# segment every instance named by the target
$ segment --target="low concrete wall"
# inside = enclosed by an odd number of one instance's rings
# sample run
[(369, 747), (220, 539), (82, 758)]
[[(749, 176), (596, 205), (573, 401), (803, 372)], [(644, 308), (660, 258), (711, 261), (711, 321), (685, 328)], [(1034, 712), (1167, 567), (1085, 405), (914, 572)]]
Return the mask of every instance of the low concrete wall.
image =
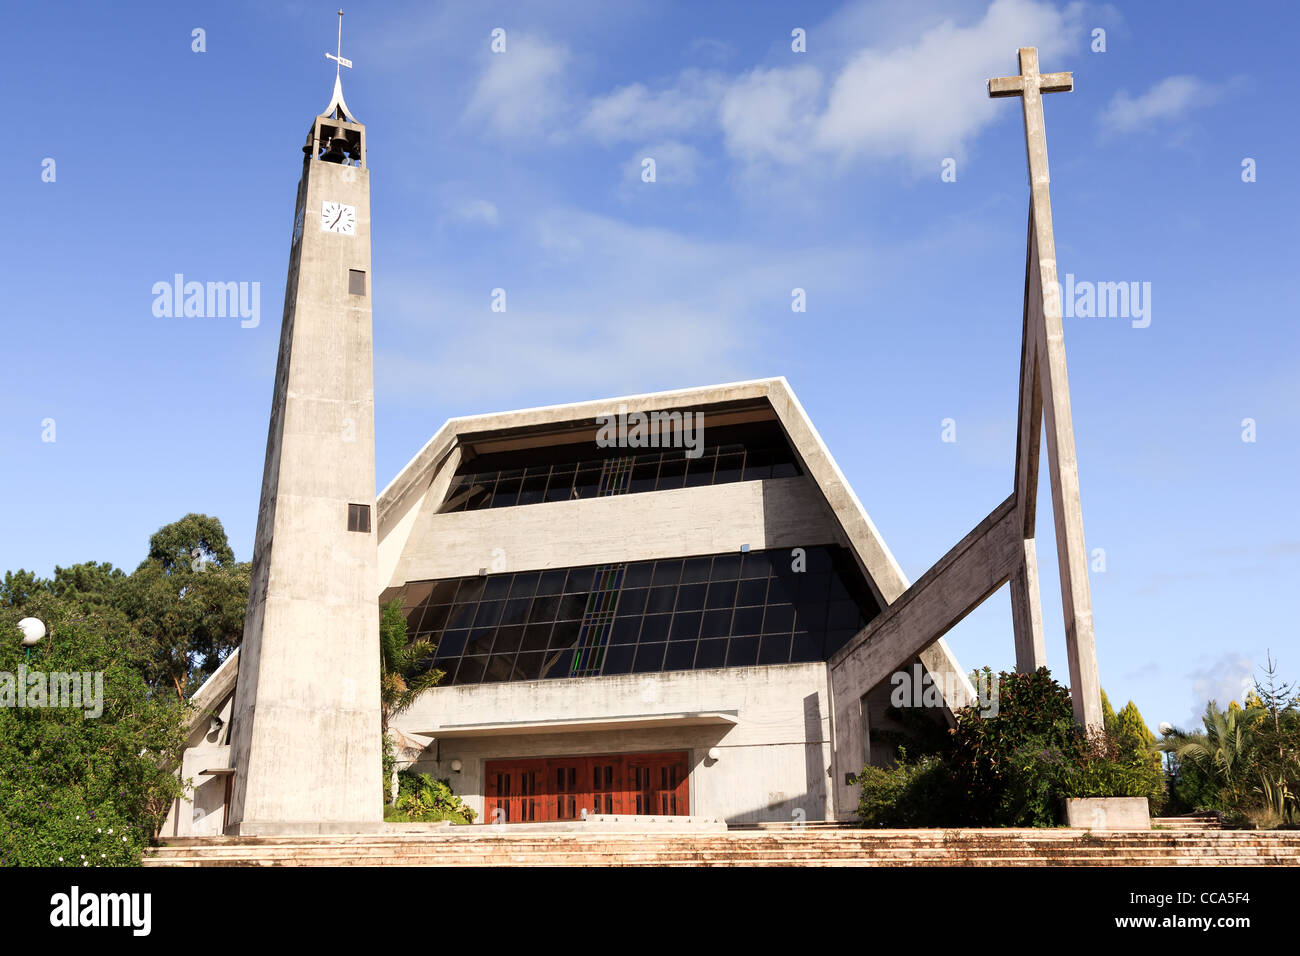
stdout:
[(1070, 798), (1066, 800), (1066, 821), (1068, 826), (1075, 828), (1098, 829), (1151, 829), (1148, 798), (1109, 797), (1105, 798)]

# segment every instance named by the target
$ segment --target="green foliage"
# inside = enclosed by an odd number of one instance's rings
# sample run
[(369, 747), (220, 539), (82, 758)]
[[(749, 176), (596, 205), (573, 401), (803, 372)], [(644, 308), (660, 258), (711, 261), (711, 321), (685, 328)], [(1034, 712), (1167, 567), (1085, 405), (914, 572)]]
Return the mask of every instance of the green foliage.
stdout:
[(1204, 731), (1190, 733), (1174, 732), (1161, 744), (1161, 748), (1172, 753), (1178, 766), (1192, 765), (1219, 789), (1223, 806), (1236, 807), (1243, 803), (1252, 785), (1252, 766), (1257, 740), (1252, 728), (1263, 715), (1258, 708), (1219, 710), (1215, 701), (1209, 701), (1202, 719)]
[(477, 814), (454, 794), (447, 779), (436, 779), (426, 773), (417, 773), (409, 769), (398, 773), (398, 796), (391, 811), (386, 811), (385, 818), (391, 821), (420, 822), (434, 822), (442, 820), (467, 824), (474, 821)]
[(34, 573), (20, 569), (16, 572), (6, 571), (3, 580), (0, 584), (0, 608), (24, 607), (37, 595), (49, 592), (51, 581), (37, 577)]
[(445, 672), (432, 666), (435, 645), (427, 639), (407, 640), (407, 627), (400, 601), (394, 599), (380, 609), (381, 687), (381, 722), (383, 733), (387, 733), (390, 719), (408, 709), (422, 693), (433, 687), (445, 676)]
[(235, 563), (221, 520), (206, 515), (191, 513), (181, 519), (163, 527), (150, 537), (147, 561), (157, 563), (165, 573), (199, 570), (199, 565), (209, 563), (222, 567)]
[[(144, 677), (152, 651), (119, 610), (37, 591), (25, 596), (21, 607), (0, 607), (0, 671), (16, 675), (24, 663), (29, 671), (102, 674), (103, 711), (99, 717), (86, 717), (85, 708), (52, 707), (36, 708), (0, 707), (0, 865), (134, 865), (182, 787), (174, 772), (184, 741), (185, 706), (172, 695), (153, 695)], [(49, 632), (28, 661), (16, 638), (18, 619), (29, 614), (45, 621)]]
[(1220, 710), (1214, 701), (1208, 702), (1200, 730), (1190, 732), (1175, 730), (1159, 746), (1172, 756), (1171, 803), (1176, 810), (1213, 809), (1224, 811), (1225, 822), (1236, 821), (1241, 825), (1272, 827), (1300, 823), (1300, 704), (1294, 683), (1281, 681), (1270, 653), (1262, 678), (1256, 679), (1253, 691), (1247, 695), (1245, 708), (1232, 701), (1226, 710)]
[(1141, 742), (1134, 746), (1132, 739), (1125, 737), (1122, 723), (1124, 718), (1121, 711), (1119, 728), (1114, 735), (1102, 735), (1088, 742), (1088, 747), (1070, 781), (1068, 797), (1146, 797), (1152, 816), (1161, 812), (1167, 800), (1166, 781), (1159, 752)]
[(149, 556), (121, 585), (117, 603), (128, 615), (138, 631), (153, 642), (154, 653), (148, 676), (154, 686), (171, 686), (178, 697), (184, 698), (197, 688), (241, 641), (249, 590), (250, 564), (235, 562), (219, 519), (191, 513), (178, 521), (163, 527), (150, 538)]
[(1100, 689), (1100, 694), (1103, 718), (1103, 728), (1107, 734), (1113, 733), (1115, 728), (1117, 717), (1104, 689)]
[(899, 761), (891, 768), (868, 766), (857, 776), (860, 787), (859, 817), (865, 826), (891, 828), (945, 826), (956, 816), (952, 804), (955, 794), (948, 769), (940, 758), (934, 755), (924, 755), (912, 762), (904, 748), (899, 748)]
[[(1019, 825), (1020, 812), (1007, 809), (1024, 804), (1034, 806), (1043, 787), (1052, 787), (1051, 779), (1040, 785), (1027, 776), (1054, 767), (1049, 755), (1058, 754), (1071, 765), (1078, 762), (1085, 749), (1085, 742), (1074, 725), (1072, 705), (1068, 690), (1053, 680), (1045, 666), (1032, 674), (1002, 673), (997, 677), (998, 710), (995, 716), (982, 717), (978, 708), (966, 708), (958, 712), (949, 762), (958, 787), (966, 796), (966, 813), (970, 825)], [(1016, 795), (1005, 792), (1015, 775)], [(1041, 760), (1033, 756), (1037, 753), (1047, 753)], [(1037, 818), (1037, 810), (1024, 810)]]
[(394, 798), (392, 779), (396, 763), (393, 738), (385, 732), (382, 736), (381, 749), (382, 783), (382, 791), (385, 806), (391, 804)]
[(1063, 797), (1074, 795), (1074, 781), (1078, 768), (1075, 757), (1058, 746), (1034, 744), (1020, 748), (1012, 753), (1002, 774), (1003, 780), (994, 818), (998, 825), (1020, 827), (1049, 827), (1059, 824)]
[(235, 562), (219, 519), (192, 513), (151, 535), (148, 557), (129, 575), (107, 563), (88, 562), (56, 569), (53, 579), (40, 579), (28, 571), (7, 572), (0, 588), (0, 606), (22, 609), (43, 595), (52, 595), (86, 608), (116, 609), (126, 615), (126, 626), (146, 639), (152, 647), (143, 673), (152, 688), (165, 688), (182, 700), (214, 671), (241, 640), (249, 587), (249, 564)]
[(1164, 801), (1164, 775), (1154, 739), (1131, 701), (1118, 715), (1110, 711), (1107, 720), (1112, 730), (1089, 739), (1074, 725), (1070, 694), (1043, 668), (1033, 674), (1001, 673), (996, 678), (998, 713), (985, 717), (976, 706), (958, 712), (948, 746), (941, 753), (910, 762), (903, 752), (896, 767), (864, 769), (859, 778), (861, 789), (859, 816), (869, 826), (1053, 826), (1059, 822), (1064, 798), (1084, 796), (1146, 796), (1157, 813)]

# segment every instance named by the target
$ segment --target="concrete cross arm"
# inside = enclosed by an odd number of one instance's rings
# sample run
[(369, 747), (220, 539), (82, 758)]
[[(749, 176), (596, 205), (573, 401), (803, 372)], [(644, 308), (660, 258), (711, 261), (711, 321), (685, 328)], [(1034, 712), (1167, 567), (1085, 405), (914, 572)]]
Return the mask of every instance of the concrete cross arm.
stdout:
[(1036, 81), (1038, 88), (1041, 92), (1054, 92), (1071, 91), (1073, 87), (1072, 72), (1056, 72), (1058, 73), (1022, 75), (994, 78), (988, 80), (989, 97), (1002, 97), (1022, 95), (1027, 81)]

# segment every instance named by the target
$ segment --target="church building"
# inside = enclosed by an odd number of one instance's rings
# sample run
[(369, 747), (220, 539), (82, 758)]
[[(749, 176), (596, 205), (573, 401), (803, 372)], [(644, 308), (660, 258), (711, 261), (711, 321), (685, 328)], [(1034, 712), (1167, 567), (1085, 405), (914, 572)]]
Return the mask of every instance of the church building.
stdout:
[[(369, 185), (364, 129), (347, 107), (337, 75), (331, 104), (314, 120), (304, 145), (244, 640), (193, 698), (196, 716), (180, 773), (195, 784), (163, 826), (163, 836), (376, 832), (382, 829), (378, 620), (380, 604), (399, 600), (410, 637), (428, 637), (443, 680), (390, 722), (401, 764), (446, 780), (484, 823), (697, 818), (733, 824), (853, 819), (859, 798), (854, 778), (866, 763), (887, 763), (903, 729), (890, 715), (891, 692), (900, 680), (943, 692), (913, 699), (922, 720), (950, 724), (954, 709), (980, 701), (941, 636), (981, 601), (1010, 582), (1018, 670), (1033, 670), (1045, 663), (1033, 533), (1039, 434), (1046, 417), (1076, 720), (1089, 727), (1101, 719), (1086, 574), (1078, 575), (1083, 539), (1057, 302), (1041, 292), (1056, 280), (1045, 172), (1033, 175), (1021, 383), (1021, 425), (1013, 492), (913, 585), (908, 581), (784, 377), (451, 419), (375, 494)], [(1039, 93), (1069, 88), (1069, 74), (1038, 75), (1036, 52), (1025, 49), (1020, 76), (990, 82), (992, 95), (1024, 95), (1028, 129), (1042, 129)]]

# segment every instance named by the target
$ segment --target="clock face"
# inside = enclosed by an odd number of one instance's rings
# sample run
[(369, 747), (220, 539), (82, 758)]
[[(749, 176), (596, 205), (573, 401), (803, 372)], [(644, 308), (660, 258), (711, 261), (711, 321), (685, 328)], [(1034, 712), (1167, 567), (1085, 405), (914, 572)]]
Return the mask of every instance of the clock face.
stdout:
[(347, 235), (355, 234), (356, 211), (354, 206), (330, 201), (322, 201), (321, 230)]
[(305, 209), (300, 206), (295, 221), (292, 238), (292, 245), (296, 246), (301, 238), (303, 230), (305, 215)]

